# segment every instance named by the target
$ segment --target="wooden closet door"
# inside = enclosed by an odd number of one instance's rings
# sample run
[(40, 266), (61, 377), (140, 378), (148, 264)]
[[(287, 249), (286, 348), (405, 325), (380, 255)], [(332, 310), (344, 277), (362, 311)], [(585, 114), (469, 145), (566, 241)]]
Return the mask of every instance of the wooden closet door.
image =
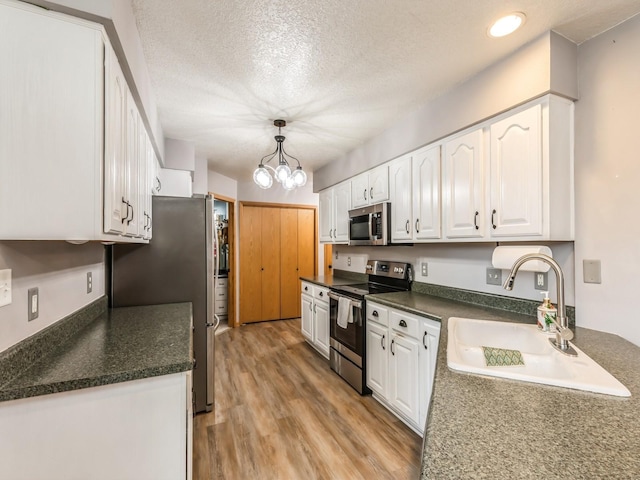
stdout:
[(298, 268), (298, 209), (292, 208), (283, 208), (280, 210), (281, 226), (281, 318), (296, 318), (300, 316), (300, 288)]
[(305, 276), (309, 277), (315, 275), (316, 271), (316, 261), (317, 257), (316, 252), (316, 209), (298, 209), (298, 236), (297, 240), (298, 268), (298, 279), (297, 290), (300, 291), (300, 285), (299, 276)]
[(262, 320), (262, 237), (262, 223), (261, 219), (262, 209), (257, 207), (243, 206), (240, 213), (240, 233), (239, 237), (240, 255), (240, 324), (248, 323)]
[(281, 318), (281, 288), (280, 284), (281, 280), (281, 236), (280, 231), (281, 227), (280, 208), (274, 207), (266, 207), (264, 208), (259, 208), (261, 217), (261, 295), (260, 299), (262, 314), (260, 320), (272, 320)]

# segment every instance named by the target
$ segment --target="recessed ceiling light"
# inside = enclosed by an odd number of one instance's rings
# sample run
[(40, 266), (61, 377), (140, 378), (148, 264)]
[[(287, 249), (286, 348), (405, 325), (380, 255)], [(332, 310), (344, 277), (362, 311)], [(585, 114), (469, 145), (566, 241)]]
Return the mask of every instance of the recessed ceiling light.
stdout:
[(526, 16), (520, 12), (514, 12), (495, 21), (488, 31), (489, 36), (494, 37), (502, 37), (512, 33), (520, 27), (524, 23)]

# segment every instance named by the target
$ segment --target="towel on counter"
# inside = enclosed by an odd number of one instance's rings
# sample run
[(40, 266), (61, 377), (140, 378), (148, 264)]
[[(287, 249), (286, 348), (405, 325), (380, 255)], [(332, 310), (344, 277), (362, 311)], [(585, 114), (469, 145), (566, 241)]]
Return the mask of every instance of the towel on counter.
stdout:
[(353, 322), (351, 303), (351, 299), (344, 297), (339, 297), (338, 302), (337, 325), (344, 329), (348, 328), (348, 324)]

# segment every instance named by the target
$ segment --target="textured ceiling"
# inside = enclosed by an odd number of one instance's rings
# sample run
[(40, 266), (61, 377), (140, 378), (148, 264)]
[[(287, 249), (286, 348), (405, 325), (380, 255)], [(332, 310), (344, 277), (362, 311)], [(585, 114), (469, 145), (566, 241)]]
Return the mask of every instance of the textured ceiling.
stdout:
[[(165, 136), (194, 142), (197, 154), (207, 157), (210, 169), (236, 179), (249, 178), (261, 157), (275, 149), (273, 120), (281, 117), (289, 123), (283, 130), (286, 151), (300, 159), (305, 170), (312, 171), (361, 144), (390, 126), (396, 118), (466, 79), (550, 29), (579, 44), (639, 12), (640, 0), (366, 0), (181, 0), (132, 0), (134, 10)], [(511, 11), (522, 11), (528, 16), (525, 25), (513, 35), (499, 39), (489, 38), (485, 33), (491, 21)]]

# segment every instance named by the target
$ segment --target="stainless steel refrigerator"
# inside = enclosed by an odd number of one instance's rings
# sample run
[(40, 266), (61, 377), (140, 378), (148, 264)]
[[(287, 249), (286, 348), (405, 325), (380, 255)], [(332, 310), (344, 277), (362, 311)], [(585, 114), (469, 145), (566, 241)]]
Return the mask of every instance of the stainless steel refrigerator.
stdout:
[(114, 244), (108, 253), (110, 268), (110, 302), (113, 307), (148, 305), (167, 303), (191, 302), (193, 311), (193, 345), (195, 364), (193, 375), (194, 395), (194, 408), (196, 412), (211, 411), (214, 400), (214, 355), (216, 319), (214, 315), (213, 288), (215, 270), (213, 252), (214, 247), (213, 200), (211, 196), (200, 196), (192, 198), (154, 196), (152, 208), (153, 216), (153, 235), (149, 244)]

